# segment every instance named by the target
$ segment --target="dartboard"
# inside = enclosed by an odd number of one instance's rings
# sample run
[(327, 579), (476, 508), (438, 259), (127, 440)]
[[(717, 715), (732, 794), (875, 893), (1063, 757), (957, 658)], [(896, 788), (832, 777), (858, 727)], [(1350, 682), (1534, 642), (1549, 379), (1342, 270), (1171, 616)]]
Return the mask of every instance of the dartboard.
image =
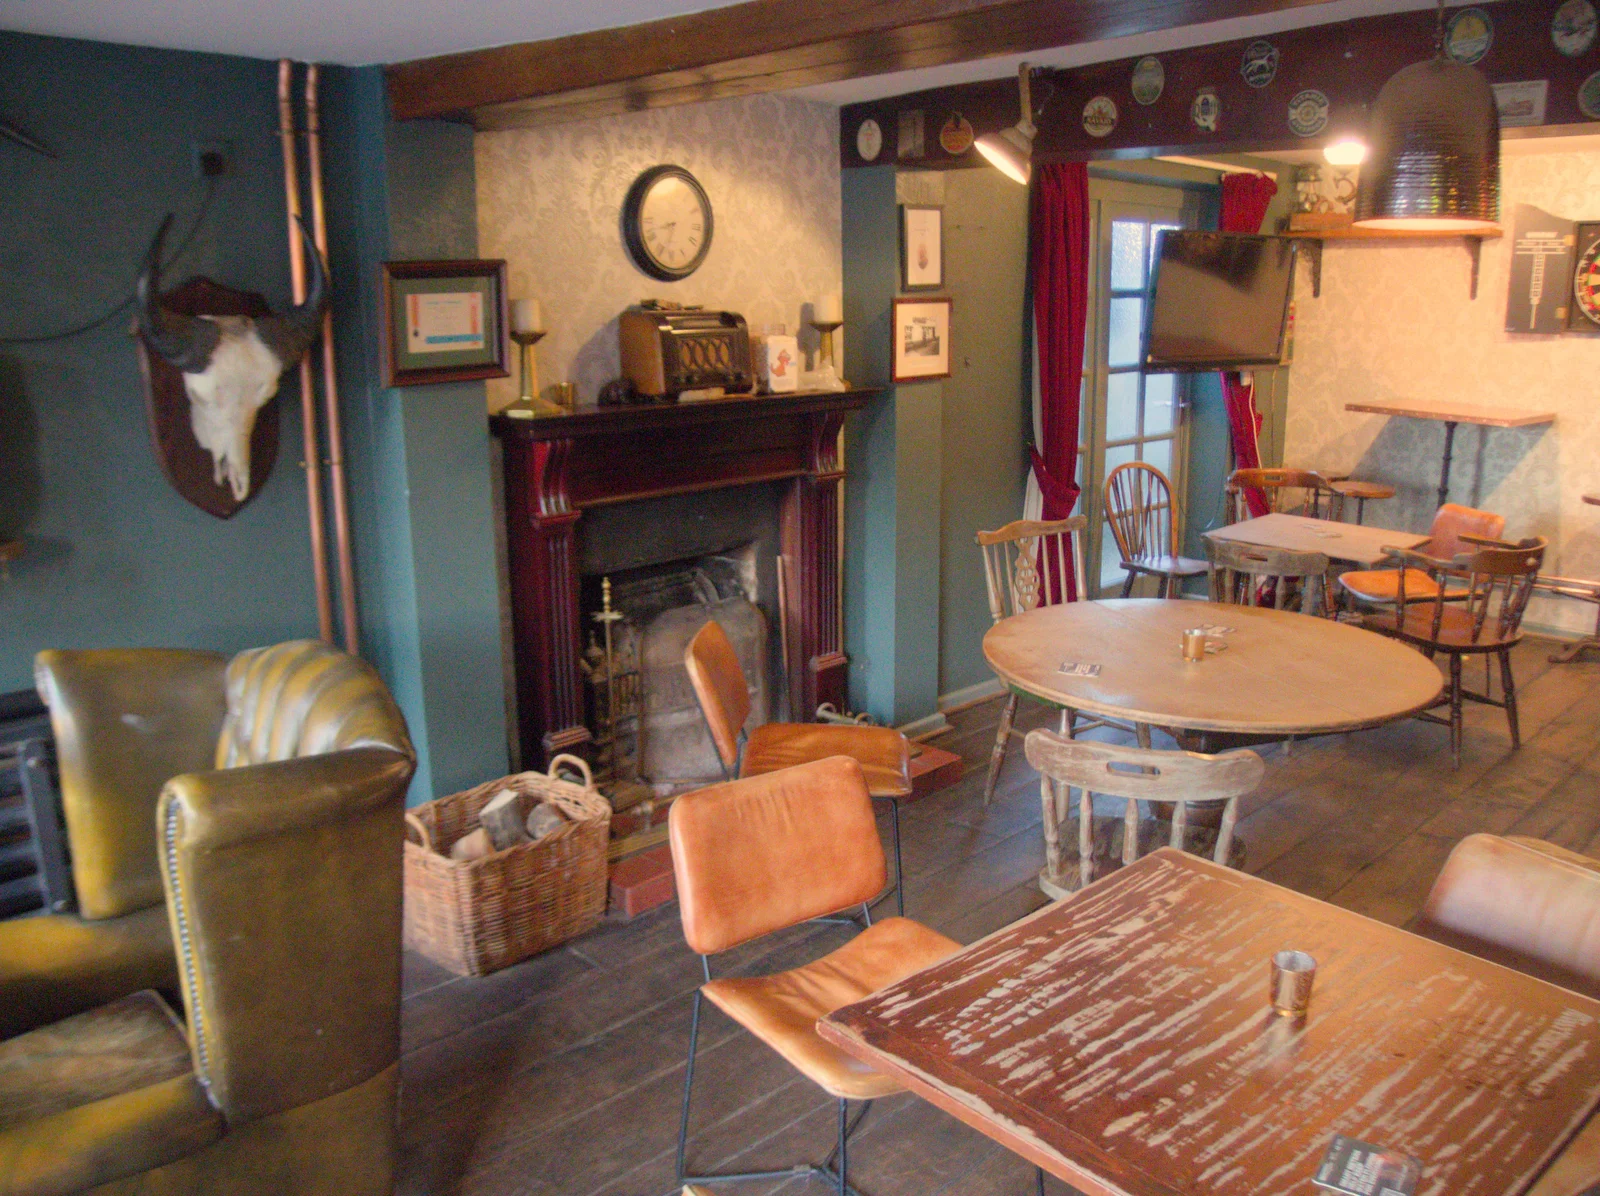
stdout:
[(1578, 311), (1594, 324), (1600, 325), (1600, 230), (1591, 225), (1581, 229), (1578, 246), (1579, 254), (1574, 279), (1574, 294)]

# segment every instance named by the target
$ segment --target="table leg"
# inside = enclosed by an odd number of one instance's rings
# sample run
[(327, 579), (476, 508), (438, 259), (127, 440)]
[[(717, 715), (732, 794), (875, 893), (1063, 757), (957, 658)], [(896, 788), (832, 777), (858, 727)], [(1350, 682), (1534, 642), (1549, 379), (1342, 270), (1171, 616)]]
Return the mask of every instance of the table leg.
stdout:
[(1447, 501), (1452, 461), (1453, 443), (1458, 424), (1453, 421), (1445, 421), (1445, 439), (1437, 501), (1437, 505), (1441, 506)]

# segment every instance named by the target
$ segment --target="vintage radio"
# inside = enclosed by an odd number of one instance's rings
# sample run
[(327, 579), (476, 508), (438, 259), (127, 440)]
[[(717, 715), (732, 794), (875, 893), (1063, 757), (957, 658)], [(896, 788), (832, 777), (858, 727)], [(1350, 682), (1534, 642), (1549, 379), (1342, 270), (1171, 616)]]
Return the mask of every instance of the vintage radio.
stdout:
[(731, 392), (748, 392), (754, 385), (748, 331), (745, 319), (737, 313), (641, 305), (624, 310), (619, 319), (619, 346), (622, 373), (642, 397), (676, 399), (682, 392), (720, 387)]

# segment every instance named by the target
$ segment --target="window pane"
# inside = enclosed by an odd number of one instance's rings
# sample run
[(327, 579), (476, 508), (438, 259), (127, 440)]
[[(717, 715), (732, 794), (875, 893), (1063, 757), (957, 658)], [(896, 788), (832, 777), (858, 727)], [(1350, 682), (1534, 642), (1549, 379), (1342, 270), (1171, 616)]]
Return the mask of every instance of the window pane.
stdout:
[(1169, 374), (1154, 374), (1145, 376), (1144, 389), (1144, 434), (1149, 435), (1159, 435), (1173, 430), (1175, 418), (1176, 386), (1176, 376)]
[(1141, 459), (1161, 470), (1170, 480), (1171, 476), (1171, 461), (1172, 441), (1168, 439), (1144, 443)]
[(1139, 221), (1115, 220), (1112, 225), (1110, 279), (1113, 290), (1140, 290), (1145, 286), (1146, 227)]
[(1107, 364), (1113, 367), (1138, 365), (1143, 318), (1144, 302), (1142, 296), (1110, 299)]
[(1150, 254), (1151, 268), (1153, 272), (1156, 258), (1158, 235), (1162, 230), (1177, 230), (1180, 226), (1176, 224), (1155, 223), (1150, 226)]
[(1140, 376), (1137, 372), (1109, 373), (1107, 383), (1106, 442), (1135, 438), (1138, 434), (1137, 420)]

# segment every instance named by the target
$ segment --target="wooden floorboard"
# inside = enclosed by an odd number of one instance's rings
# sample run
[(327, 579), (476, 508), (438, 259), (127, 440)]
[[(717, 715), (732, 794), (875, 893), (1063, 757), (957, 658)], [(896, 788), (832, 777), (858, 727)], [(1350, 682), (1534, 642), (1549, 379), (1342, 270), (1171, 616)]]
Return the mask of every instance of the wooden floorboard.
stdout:
[[(493, 976), (466, 980), (410, 954), (404, 972), (401, 1192), (482, 1196), (664, 1196), (673, 1191), (674, 1147), (692, 996), (700, 965), (682, 941), (674, 904), (629, 921), (611, 917), (591, 935)], [(1600, 856), (1600, 661), (1550, 666), (1548, 642), (1528, 641), (1515, 652), (1523, 747), (1513, 752), (1503, 711), (1470, 705), (1461, 767), (1451, 767), (1447, 729), (1411, 720), (1368, 731), (1261, 749), (1268, 766), (1262, 786), (1240, 806), (1247, 871), (1394, 925), (1411, 924), (1453, 844), (1473, 832), (1529, 835)], [(958, 711), (937, 744), (964, 757), (963, 780), (902, 810), (908, 914), (968, 943), (1038, 908), (1046, 900), (1034, 883), (1043, 861), (1037, 777), (1025, 762), (1021, 732), (1055, 725), (1055, 712), (1024, 700), (992, 805), (983, 806), (982, 790), (1002, 699)], [(824, 1158), (833, 1143), (836, 1110), (828, 1098), (718, 1012), (703, 1020), (695, 1089), (691, 1161), (707, 1169), (765, 1168)], [(1013, 1155), (908, 1095), (877, 1103), (851, 1146), (852, 1179), (864, 1196), (1032, 1196), (1033, 1171)], [(717, 974), (759, 974), (813, 959), (848, 939), (848, 929), (812, 923), (727, 954), (715, 962)], [(816, 1180), (790, 1179), (720, 1188), (744, 1196), (804, 1196), (829, 1190)], [(1097, 731), (1095, 738), (1128, 739), (1116, 731)]]

